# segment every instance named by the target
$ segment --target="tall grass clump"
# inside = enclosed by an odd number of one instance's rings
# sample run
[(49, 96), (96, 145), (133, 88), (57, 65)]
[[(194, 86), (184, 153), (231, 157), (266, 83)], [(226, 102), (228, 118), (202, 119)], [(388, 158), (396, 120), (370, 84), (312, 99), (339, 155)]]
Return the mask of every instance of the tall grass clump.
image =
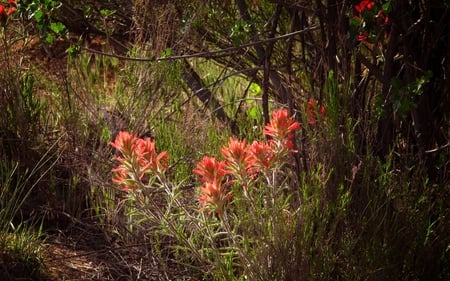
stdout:
[(23, 212), (23, 208), (31, 198), (33, 193), (36, 193), (35, 188), (43, 179), (53, 167), (57, 160), (54, 147), (51, 147), (49, 151), (43, 155), (40, 161), (30, 170), (25, 170), (18, 163), (2, 155), (0, 170), (0, 259), (3, 264), (0, 274), (9, 280), (9, 278), (37, 278), (45, 272), (45, 256), (43, 251), (42, 228), (38, 219)]

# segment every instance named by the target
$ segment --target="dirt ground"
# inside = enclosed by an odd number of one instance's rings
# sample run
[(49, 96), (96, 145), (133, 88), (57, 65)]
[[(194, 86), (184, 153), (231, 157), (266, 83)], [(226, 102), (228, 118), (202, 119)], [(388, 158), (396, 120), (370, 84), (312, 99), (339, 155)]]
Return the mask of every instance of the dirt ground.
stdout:
[(161, 262), (158, 257), (152, 254), (147, 245), (137, 243), (133, 244), (123, 245), (110, 241), (105, 241), (105, 238), (100, 231), (93, 228), (88, 230), (74, 225), (70, 230), (65, 233), (55, 233), (49, 236), (45, 244), (45, 252), (47, 256), (46, 268), (49, 273), (48, 280), (55, 280), (153, 280), (170, 281), (177, 280), (194, 281), (195, 279), (189, 277), (189, 272), (168, 261)]

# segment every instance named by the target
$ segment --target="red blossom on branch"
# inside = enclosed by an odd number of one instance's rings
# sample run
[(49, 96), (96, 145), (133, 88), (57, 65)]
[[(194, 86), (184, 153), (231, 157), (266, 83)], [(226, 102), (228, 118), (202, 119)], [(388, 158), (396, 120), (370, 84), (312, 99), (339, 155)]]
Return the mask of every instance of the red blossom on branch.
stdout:
[(368, 31), (367, 33), (366, 31), (358, 35), (357, 40), (360, 42), (365, 41), (368, 37)]
[(16, 11), (16, 1), (10, 0), (8, 0), (8, 3), (10, 6), (7, 10), (3, 4), (0, 4), (0, 22), (2, 26), (5, 26), (6, 22), (8, 17)]
[(375, 3), (374, 1), (366, 0), (362, 0), (360, 3), (354, 6), (355, 10), (360, 14), (365, 10), (370, 10), (374, 7)]
[(8, 17), (9, 16), (16, 11), (16, 8), (14, 7), (9, 7), (7, 13)]

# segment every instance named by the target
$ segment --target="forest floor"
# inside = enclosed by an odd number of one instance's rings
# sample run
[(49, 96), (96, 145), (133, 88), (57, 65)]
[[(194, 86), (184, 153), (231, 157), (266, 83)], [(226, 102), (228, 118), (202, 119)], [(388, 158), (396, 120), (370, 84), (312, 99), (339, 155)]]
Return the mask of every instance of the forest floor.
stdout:
[(153, 254), (144, 243), (140, 243), (123, 245), (113, 241), (108, 241), (100, 230), (90, 227), (73, 225), (65, 229), (58, 230), (59, 232), (49, 234), (45, 242), (46, 263), (45, 265), (48, 275), (43, 279), (50, 280), (159, 280), (163, 281), (178, 280), (196, 280), (189, 277), (189, 271), (180, 269), (176, 264), (165, 261), (161, 262), (160, 258)]

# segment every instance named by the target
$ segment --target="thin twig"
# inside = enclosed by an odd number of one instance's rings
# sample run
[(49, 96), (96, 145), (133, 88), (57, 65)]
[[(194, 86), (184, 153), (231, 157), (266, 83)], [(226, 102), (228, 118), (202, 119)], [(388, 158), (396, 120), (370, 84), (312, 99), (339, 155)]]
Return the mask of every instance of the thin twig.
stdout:
[(80, 47), (81, 49), (92, 53), (110, 57), (114, 57), (119, 59), (131, 61), (151, 62), (170, 61), (192, 58), (200, 57), (205, 58), (213, 58), (217, 56), (222, 56), (223, 54), (235, 52), (244, 49), (258, 45), (266, 44), (277, 41), (289, 38), (294, 36), (312, 31), (318, 29), (318, 25), (314, 25), (304, 29), (279, 36), (275, 37), (244, 44), (240, 46), (235, 47), (231, 47), (219, 50), (211, 51), (199, 52), (191, 54), (170, 56), (164, 57), (133, 57), (120, 55), (111, 53), (107, 53), (89, 48), (85, 47)]

